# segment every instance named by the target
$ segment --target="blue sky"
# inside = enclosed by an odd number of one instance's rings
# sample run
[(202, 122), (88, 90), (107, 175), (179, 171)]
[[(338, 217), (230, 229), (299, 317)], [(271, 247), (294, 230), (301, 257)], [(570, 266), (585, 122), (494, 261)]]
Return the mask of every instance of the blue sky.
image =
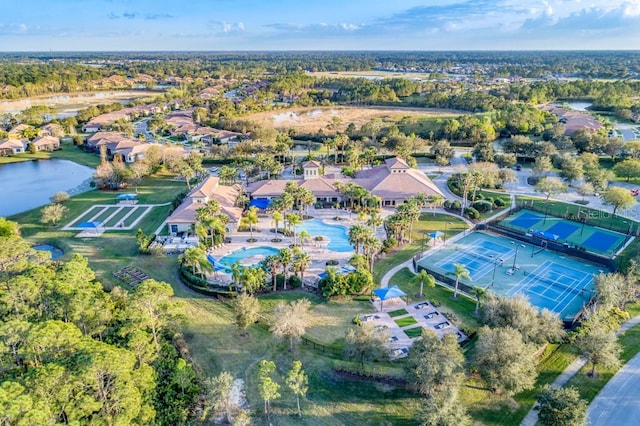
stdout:
[(0, 16), (0, 51), (115, 50), (480, 50), (561, 49), (640, 49), (640, 0), (421, 0), (86, 0), (2, 0), (3, 12)]

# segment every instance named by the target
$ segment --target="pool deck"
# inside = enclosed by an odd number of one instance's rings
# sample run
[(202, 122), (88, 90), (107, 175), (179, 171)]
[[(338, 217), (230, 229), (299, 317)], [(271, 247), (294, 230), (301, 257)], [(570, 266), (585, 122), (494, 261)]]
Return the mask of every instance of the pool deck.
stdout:
[[(231, 241), (208, 252), (217, 260), (233, 252), (246, 248), (265, 246), (281, 249), (289, 246), (294, 241), (293, 237), (289, 237), (279, 234), (282, 241), (278, 243), (270, 241), (276, 236), (269, 231), (275, 226), (271, 215), (261, 215), (259, 217), (259, 223), (254, 226), (253, 236), (257, 241), (252, 243), (246, 242), (250, 237), (250, 232), (240, 232), (235, 230), (226, 236)], [(325, 271), (327, 261), (333, 259), (339, 262), (338, 267), (346, 265), (349, 259), (353, 256), (354, 252), (337, 252), (327, 249), (328, 240), (320, 241), (314, 241), (310, 239), (305, 239), (303, 251), (310, 255), (312, 260), (304, 275), (304, 284), (308, 286), (315, 286), (321, 273)], [(343, 226), (349, 229), (352, 225), (363, 222), (358, 219), (358, 215), (339, 209), (321, 209), (309, 208), (308, 215), (315, 219), (321, 219), (325, 224)], [(229, 285), (232, 281), (231, 275), (221, 272), (214, 274), (209, 274), (208, 280), (213, 283), (221, 285)], [(386, 237), (382, 226), (376, 230), (376, 236), (382, 240)], [(383, 209), (380, 213), (383, 218), (393, 213), (391, 209)], [(337, 216), (342, 217), (342, 220), (333, 220)]]

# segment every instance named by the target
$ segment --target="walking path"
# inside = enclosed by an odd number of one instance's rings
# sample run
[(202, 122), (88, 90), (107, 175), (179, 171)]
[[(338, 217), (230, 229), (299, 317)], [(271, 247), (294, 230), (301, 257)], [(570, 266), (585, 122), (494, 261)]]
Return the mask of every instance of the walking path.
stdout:
[[(640, 354), (637, 354), (627, 365), (633, 363), (627, 370), (626, 366), (618, 372), (592, 402), (589, 410), (590, 418), (596, 419), (607, 414), (616, 414), (617, 409), (611, 409), (617, 402), (626, 407), (629, 401), (619, 402), (622, 400), (615, 398), (611, 398), (611, 393), (619, 390), (628, 379), (629, 370), (633, 370), (637, 373), (640, 368)], [(584, 359), (578, 358), (565, 369), (550, 386), (556, 388), (562, 387), (568, 383), (571, 378), (577, 374), (586, 363)], [(640, 324), (640, 315), (630, 319), (621, 325), (617, 333), (618, 336), (624, 333), (635, 326)], [(538, 412), (534, 410), (534, 406), (523, 420), (520, 426), (535, 426), (538, 419)], [(633, 395), (636, 399), (640, 399), (640, 374), (636, 374), (635, 381), (635, 386)], [(596, 424), (608, 424), (612, 425), (625, 424), (634, 424), (614, 421), (605, 423), (598, 420)], [(619, 375), (627, 380), (621, 380), (619, 379), (611, 385), (611, 389), (607, 390), (611, 382)]]

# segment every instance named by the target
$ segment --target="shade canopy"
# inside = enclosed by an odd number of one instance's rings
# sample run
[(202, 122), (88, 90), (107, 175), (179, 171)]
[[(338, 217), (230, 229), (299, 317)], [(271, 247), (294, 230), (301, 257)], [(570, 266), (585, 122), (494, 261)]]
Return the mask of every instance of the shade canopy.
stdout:
[(399, 289), (397, 285), (394, 285), (390, 287), (380, 288), (372, 291), (377, 296), (383, 301), (395, 298), (406, 296), (406, 293)]
[(136, 198), (137, 196), (137, 194), (121, 194), (115, 197), (118, 200), (132, 200)]
[(535, 230), (532, 234), (536, 237), (552, 241), (557, 241), (559, 237), (558, 235), (543, 231), (539, 230)]
[(77, 225), (75, 225), (79, 228), (98, 228), (102, 225), (101, 222), (82, 222)]
[(266, 198), (255, 198), (250, 201), (249, 207), (255, 207), (259, 209), (264, 210), (268, 208), (269, 206), (270, 200)]
[(439, 231), (435, 231), (430, 233), (429, 232), (428, 236), (433, 239), (436, 239), (443, 236), (444, 234), (443, 232)]

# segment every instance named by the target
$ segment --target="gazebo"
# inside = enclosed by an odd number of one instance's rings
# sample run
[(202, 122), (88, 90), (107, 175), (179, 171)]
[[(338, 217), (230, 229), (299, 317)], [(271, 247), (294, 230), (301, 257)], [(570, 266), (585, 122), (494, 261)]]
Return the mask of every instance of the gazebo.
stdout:
[(444, 232), (439, 231), (435, 231), (428, 234), (427, 234), (434, 242), (434, 247), (435, 245), (435, 241), (443, 236), (444, 236)]
[(406, 297), (407, 295), (400, 289), (399, 289), (397, 285), (392, 285), (394, 286), (381, 288), (373, 290), (373, 292), (380, 300), (380, 309), (382, 312), (383, 306), (383, 302), (390, 299)]
[(134, 203), (136, 202), (137, 194), (121, 194), (116, 196), (116, 201), (120, 203), (125, 203), (129, 202)]

